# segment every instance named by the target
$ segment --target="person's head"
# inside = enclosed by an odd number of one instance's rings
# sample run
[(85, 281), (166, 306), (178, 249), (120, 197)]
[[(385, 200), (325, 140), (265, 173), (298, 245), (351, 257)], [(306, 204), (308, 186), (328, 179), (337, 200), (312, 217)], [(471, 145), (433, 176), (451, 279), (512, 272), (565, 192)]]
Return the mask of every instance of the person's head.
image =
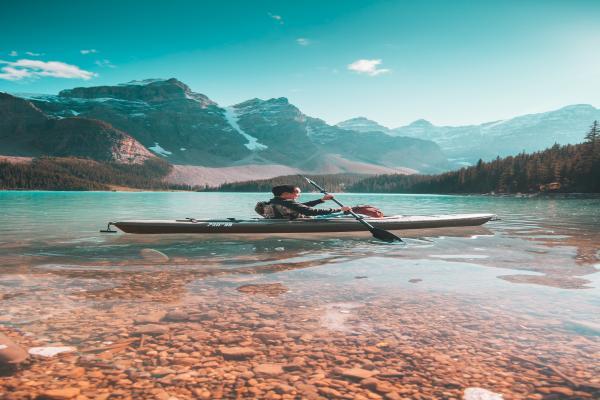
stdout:
[(285, 199), (294, 200), (300, 196), (301, 191), (299, 187), (291, 185), (279, 185), (281, 186), (276, 186), (272, 188), (272, 192), (275, 197), (279, 197)]

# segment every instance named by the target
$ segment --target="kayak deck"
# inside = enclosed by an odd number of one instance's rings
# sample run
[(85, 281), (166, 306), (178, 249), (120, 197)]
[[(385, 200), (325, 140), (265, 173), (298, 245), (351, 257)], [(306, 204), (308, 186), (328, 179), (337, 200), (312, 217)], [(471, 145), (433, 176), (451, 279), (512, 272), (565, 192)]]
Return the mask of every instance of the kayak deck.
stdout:
[[(190, 218), (182, 220), (138, 220), (111, 222), (110, 224), (127, 233), (142, 234), (172, 234), (183, 233), (206, 234), (223, 234), (296, 233), (347, 232), (364, 231), (365, 227), (359, 222), (353, 218), (323, 218), (290, 220), (274, 219), (257, 219), (241, 220), (232, 218), (217, 220), (198, 220)], [(393, 216), (382, 218), (365, 218), (363, 219), (379, 229), (390, 230), (421, 229), (468, 226), (479, 226), (494, 218), (495, 214), (457, 214), (455, 215), (412, 216)]]

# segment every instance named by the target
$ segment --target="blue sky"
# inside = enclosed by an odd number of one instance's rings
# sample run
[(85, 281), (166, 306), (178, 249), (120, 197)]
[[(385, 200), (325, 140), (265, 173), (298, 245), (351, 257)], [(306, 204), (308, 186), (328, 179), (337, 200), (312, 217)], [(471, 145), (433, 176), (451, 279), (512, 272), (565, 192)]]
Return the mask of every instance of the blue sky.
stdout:
[(40, 1), (6, 2), (0, 15), (0, 92), (56, 93), (64, 88), (115, 84), (137, 79), (175, 77), (224, 106), (253, 98), (287, 97), (305, 113), (333, 123), (356, 116), (364, 116), (394, 128), (423, 117), (439, 125), (468, 124), (496, 120), (526, 113), (547, 111), (576, 103), (600, 104), (600, 0), (448, 1), (238, 1), (234, 2), (166, 1)]

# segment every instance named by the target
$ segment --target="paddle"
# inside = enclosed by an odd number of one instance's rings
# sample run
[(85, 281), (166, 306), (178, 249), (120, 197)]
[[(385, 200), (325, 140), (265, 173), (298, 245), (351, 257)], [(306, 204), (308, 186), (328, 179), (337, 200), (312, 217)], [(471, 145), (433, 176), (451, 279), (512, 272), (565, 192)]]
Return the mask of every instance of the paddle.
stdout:
[[(372, 233), (373, 237), (386, 242), (403, 242), (402, 239), (388, 231), (373, 226), (362, 218), (352, 211), (348, 211), (349, 215), (350, 214), (368, 229)], [(316, 188), (322, 193), (326, 195), (330, 193), (327, 192), (315, 182), (308, 178), (304, 177), (305, 180)], [(341, 207), (345, 206), (336, 199), (334, 197), (332, 200)]]

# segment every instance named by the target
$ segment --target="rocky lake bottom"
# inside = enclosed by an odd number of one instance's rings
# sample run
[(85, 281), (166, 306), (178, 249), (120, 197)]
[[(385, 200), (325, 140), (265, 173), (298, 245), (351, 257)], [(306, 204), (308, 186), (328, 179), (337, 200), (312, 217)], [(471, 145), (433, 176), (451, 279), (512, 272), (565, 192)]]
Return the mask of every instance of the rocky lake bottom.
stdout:
[[(600, 397), (600, 258), (600, 200), (472, 199), (460, 196), (388, 196), (342, 195), (345, 202), (381, 204), (387, 213), (496, 212), (501, 218), (482, 227), (402, 232), (406, 245), (384, 245), (359, 234), (348, 237), (221, 237), (108, 235), (97, 234), (103, 222), (118, 217), (190, 217), (199, 200), (190, 194), (104, 193), (60, 194), (0, 193), (0, 203), (8, 205), (0, 215), (0, 342), (21, 348), (28, 359), (14, 364), (0, 353), (0, 399), (200, 399), (225, 398), (294, 399), (591, 399)], [(241, 194), (195, 194), (228, 216), (235, 216)], [(261, 197), (252, 194), (249, 204)]]

